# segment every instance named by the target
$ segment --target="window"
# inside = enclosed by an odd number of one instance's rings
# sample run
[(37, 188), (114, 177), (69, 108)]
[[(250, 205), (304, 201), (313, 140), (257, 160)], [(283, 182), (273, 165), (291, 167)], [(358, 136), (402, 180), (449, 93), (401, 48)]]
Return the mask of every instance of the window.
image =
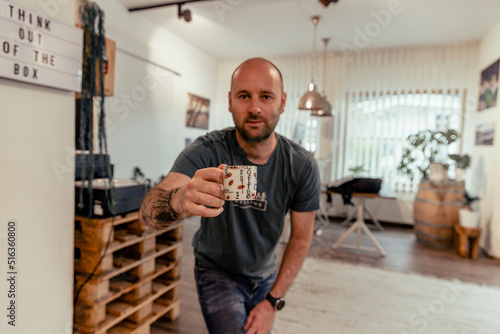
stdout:
[[(460, 132), (462, 119), (462, 104), (463, 98), (458, 90), (444, 92), (440, 90), (427, 91), (392, 92), (369, 92), (348, 94), (347, 115), (347, 126), (345, 154), (345, 166), (344, 175), (350, 175), (349, 168), (362, 167), (364, 174), (371, 177), (380, 177), (390, 184), (394, 190), (399, 191), (416, 189), (421, 179), (417, 178), (412, 182), (405, 177), (397, 173), (397, 168), (403, 149), (407, 143), (406, 139), (409, 135), (425, 129), (442, 130), (453, 128)], [(460, 149), (456, 142), (448, 147), (448, 151), (440, 153), (445, 157), (449, 153), (456, 153)]]

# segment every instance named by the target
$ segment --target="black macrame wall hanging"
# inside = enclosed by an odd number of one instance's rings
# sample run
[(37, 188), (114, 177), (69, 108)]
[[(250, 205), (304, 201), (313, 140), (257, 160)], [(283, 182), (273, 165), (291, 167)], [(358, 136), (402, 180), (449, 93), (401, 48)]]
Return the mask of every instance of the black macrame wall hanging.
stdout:
[[(105, 117), (104, 102), (105, 98), (104, 89), (105, 40), (104, 21), (104, 13), (96, 4), (86, 0), (82, 0), (79, 8), (84, 38), (82, 75), (82, 89), (81, 93), (77, 145), (77, 149), (82, 150), (81, 159), (76, 161), (76, 169), (80, 171), (80, 175), (74, 175), (81, 180), (77, 209), (82, 210), (87, 207), (89, 221), (93, 215), (93, 188), (92, 183), (95, 175), (94, 134), (94, 108), (98, 110), (98, 141), (97, 159), (100, 167), (104, 166), (104, 173), (108, 185), (105, 189), (105, 195), (109, 211), (114, 217), (116, 192), (113, 184), (111, 167), (108, 155), (107, 141), (105, 129)], [(90, 281), (105, 255), (111, 240), (112, 228), (109, 233), (108, 238), (103, 254), (92, 271), (81, 285), (77, 287), (75, 279), (74, 307), (78, 302), (79, 296), (85, 285)], [(98, 173), (102, 176), (102, 170)]]
[(105, 102), (104, 83), (104, 67), (107, 60), (105, 56), (105, 42), (104, 13), (97, 4), (86, 0), (82, 0), (79, 9), (84, 37), (82, 76), (82, 87), (79, 118), (79, 136), (77, 146), (82, 152), (89, 152), (80, 170), (81, 174), (79, 177), (82, 183), (79, 194), (78, 208), (81, 209), (85, 206), (84, 201), (84, 192), (88, 190), (88, 210), (89, 220), (92, 215), (93, 191), (92, 182), (95, 174), (94, 137), (94, 108), (98, 108), (98, 154), (97, 158), (101, 166), (105, 166), (105, 174), (108, 180), (108, 187), (105, 187), (107, 204), (110, 211), (114, 215), (115, 190), (112, 180), (112, 174), (108, 151), (106, 134), (104, 100)]

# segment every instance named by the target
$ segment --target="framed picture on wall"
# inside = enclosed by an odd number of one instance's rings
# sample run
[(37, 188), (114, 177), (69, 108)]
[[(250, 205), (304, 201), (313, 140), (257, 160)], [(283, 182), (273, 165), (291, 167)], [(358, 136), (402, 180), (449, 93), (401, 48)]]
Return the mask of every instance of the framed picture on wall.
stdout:
[(209, 114), (210, 100), (193, 94), (188, 94), (188, 100), (186, 114), (186, 126), (204, 129), (208, 129), (209, 121)]
[(489, 123), (487, 124), (481, 124), (476, 126), (476, 140), (475, 144), (478, 145), (493, 145), (494, 141), (494, 123)]
[(497, 106), (498, 85), (499, 71), (500, 59), (496, 61), (481, 72), (480, 85), (478, 107), (478, 111), (481, 111), (493, 107)]

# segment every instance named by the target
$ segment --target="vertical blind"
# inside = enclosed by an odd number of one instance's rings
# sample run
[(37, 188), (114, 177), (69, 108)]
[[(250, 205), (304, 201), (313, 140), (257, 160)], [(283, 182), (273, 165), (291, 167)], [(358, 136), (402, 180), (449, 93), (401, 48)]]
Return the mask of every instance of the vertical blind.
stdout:
[[(343, 140), (344, 149), (342, 171), (346, 176), (351, 168), (360, 167), (366, 175), (381, 178), (392, 186), (395, 191), (416, 191), (421, 176), (417, 174), (413, 181), (397, 173), (397, 166), (400, 161), (403, 149), (407, 144), (407, 136), (428, 129), (436, 131), (451, 128), (461, 133), (466, 131), (462, 120), (467, 111), (464, 102), (476, 81), (477, 51), (476, 43), (457, 46), (417, 48), (411, 48), (400, 50), (385, 50), (366, 52), (353, 57), (347, 65), (345, 86), (346, 114), (344, 121), (345, 132)], [(447, 147), (442, 153), (460, 153), (460, 141)]]

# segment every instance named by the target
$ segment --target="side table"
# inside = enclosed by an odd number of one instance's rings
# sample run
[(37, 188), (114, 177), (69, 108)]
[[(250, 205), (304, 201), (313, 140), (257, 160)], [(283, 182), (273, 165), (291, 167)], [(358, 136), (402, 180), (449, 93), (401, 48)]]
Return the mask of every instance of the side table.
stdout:
[(481, 232), (481, 228), (469, 228), (461, 226), (457, 223), (455, 226), (456, 250), (459, 255), (464, 258), (469, 257), (472, 259), (476, 259), (477, 255), (480, 234)]

